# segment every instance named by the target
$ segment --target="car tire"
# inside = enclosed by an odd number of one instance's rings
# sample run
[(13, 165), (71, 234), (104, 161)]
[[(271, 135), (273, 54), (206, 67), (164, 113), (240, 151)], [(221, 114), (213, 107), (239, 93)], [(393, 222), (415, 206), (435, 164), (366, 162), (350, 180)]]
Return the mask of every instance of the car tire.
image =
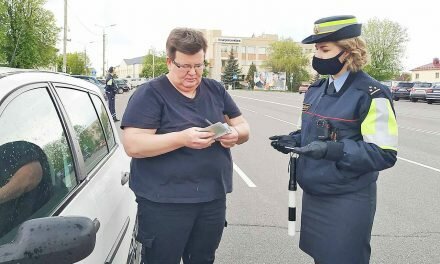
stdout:
[(392, 98), (395, 100), (393, 101), (399, 101), (400, 98), (396, 97)]
[(417, 102), (419, 100), (416, 98), (411, 98), (410, 101), (413, 102)]
[(118, 88), (118, 94), (122, 94), (124, 91), (122, 88)]
[(433, 102), (433, 100), (427, 100), (428, 105), (429, 104), (432, 104)]

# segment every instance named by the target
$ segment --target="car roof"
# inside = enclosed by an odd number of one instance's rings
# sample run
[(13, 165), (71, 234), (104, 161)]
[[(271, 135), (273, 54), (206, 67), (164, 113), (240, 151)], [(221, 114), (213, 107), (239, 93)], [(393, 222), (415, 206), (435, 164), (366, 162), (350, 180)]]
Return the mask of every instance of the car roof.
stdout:
[(80, 86), (87, 89), (91, 90), (99, 94), (100, 93), (99, 88), (95, 85), (85, 80), (77, 78), (71, 77), (70, 75), (63, 73), (36, 70), (24, 69), (18, 69), (12, 68), (0, 67), (0, 98), (4, 97), (7, 94), (18, 87), (28, 84), (34, 83), (49, 82), (54, 82), (70, 84)]

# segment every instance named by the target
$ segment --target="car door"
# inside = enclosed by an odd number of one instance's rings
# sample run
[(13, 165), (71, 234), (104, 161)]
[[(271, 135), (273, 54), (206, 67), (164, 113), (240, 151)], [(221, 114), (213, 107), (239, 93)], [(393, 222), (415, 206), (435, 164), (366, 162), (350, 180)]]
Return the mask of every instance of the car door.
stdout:
[[(17, 89), (5, 98), (0, 98), (0, 149), (1, 153), (0, 164), (0, 245), (12, 242), (20, 224), (29, 219), (51, 216), (82, 216), (98, 220), (100, 224), (93, 252), (80, 263), (126, 263), (132, 242), (136, 213), (136, 205), (133, 194), (127, 186), (129, 165), (129, 159), (123, 151), (115, 132), (115, 128), (100, 97), (96, 94), (80, 87), (64, 84), (54, 87), (47, 83), (34, 83)], [(39, 179), (21, 188), (20, 192), (7, 191), (9, 186), (23, 166), (38, 161), (39, 165)], [(21, 182), (32, 182), (28, 180)]]
[[(0, 149), (1, 153), (0, 166), (0, 191), (2, 198), (0, 202), (0, 245), (8, 243), (15, 237), (19, 225), (27, 220), (42, 217), (56, 215), (79, 188), (78, 172), (78, 159), (74, 153), (73, 142), (57, 109), (50, 91), (50, 86), (46, 83), (37, 83), (23, 86), (10, 94), (5, 98), (0, 98)], [(23, 175), (21, 170), (30, 164), (37, 162), (39, 169), (28, 169)], [(35, 177), (37, 171), (39, 178)]]
[(136, 207), (135, 198), (128, 186), (128, 176), (130, 159), (123, 150), (122, 146), (116, 136), (116, 130), (110, 119), (103, 102), (98, 96), (65, 84), (54, 84), (57, 95), (73, 132), (79, 144), (80, 155), (84, 173), (80, 179), (81, 195), (75, 196), (63, 210), (62, 215), (81, 215), (100, 220), (101, 226), (97, 236), (95, 249), (90, 256), (85, 259), (80, 263), (126, 263), (136, 218)]

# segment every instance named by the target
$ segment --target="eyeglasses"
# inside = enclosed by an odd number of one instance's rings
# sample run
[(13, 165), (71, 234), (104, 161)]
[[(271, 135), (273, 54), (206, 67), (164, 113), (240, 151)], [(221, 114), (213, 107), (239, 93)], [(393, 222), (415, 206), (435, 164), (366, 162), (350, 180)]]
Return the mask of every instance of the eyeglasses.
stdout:
[(205, 66), (204, 63), (191, 65), (192, 64), (180, 64), (178, 63), (174, 60), (172, 60), (172, 62), (180, 71), (188, 73), (193, 67), (196, 72), (204, 71), (203, 70)]

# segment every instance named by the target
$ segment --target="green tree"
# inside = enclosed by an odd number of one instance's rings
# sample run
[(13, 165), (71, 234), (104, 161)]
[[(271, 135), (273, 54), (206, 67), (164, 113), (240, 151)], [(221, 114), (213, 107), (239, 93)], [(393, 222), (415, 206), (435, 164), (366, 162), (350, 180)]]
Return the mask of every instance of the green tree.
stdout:
[(376, 79), (380, 81), (393, 79), (399, 76), (399, 74), (403, 67), (401, 60), (404, 56), (406, 44), (409, 40), (407, 29), (402, 27), (397, 23), (386, 19), (382, 20), (376, 18), (370, 19), (364, 27), (363, 32), (363, 36), (366, 40), (367, 46), (371, 59), (370, 63), (363, 69)]
[[(156, 77), (167, 73), (168, 72), (168, 68), (166, 62), (166, 57), (165, 53), (160, 53), (162, 54), (156, 55), (154, 57), (154, 76)], [(144, 59), (142, 72), (140, 73), (140, 77), (145, 77), (149, 78), (153, 77), (153, 54), (149, 53)]]
[(226, 61), (226, 65), (223, 74), (223, 82), (227, 85), (231, 84), (235, 87), (238, 87), (239, 83), (238, 78), (241, 73), (237, 59), (235, 59), (233, 49), (231, 49), (228, 60)]
[(2, 47), (6, 46), (5, 45), (7, 28), (6, 19), (6, 13), (7, 15), (6, 8), (6, 3), (4, 0), (0, 0), (0, 66), (2, 65), (6, 65), (6, 57)]
[(204, 60), (204, 66), (206, 67), (204, 67), (202, 76), (205, 77), (207, 77), (209, 74), (209, 64), (207, 60)]
[(11, 0), (9, 1), (1, 0), (0, 9), (0, 23), (6, 30), (6, 34), (1, 34), (0, 45), (0, 52), (9, 67), (25, 68), (46, 67), (55, 63), (57, 50), (56, 45), (59, 28), (56, 27), (55, 20), (53, 13), (43, 8), (45, 0)]
[(290, 91), (291, 87), (293, 91), (297, 91), (298, 88), (302, 81), (310, 81), (310, 75), (306, 68), (309, 64), (309, 60), (303, 52), (301, 47), (293, 41), (289, 39), (273, 42), (270, 47), (268, 60), (266, 62), (264, 66), (271, 69), (275, 72), (286, 72), (287, 82)]
[[(86, 61), (89, 61), (88, 57), (85, 57), (84, 53), (80, 52), (77, 52), (73, 53), (68, 53), (67, 56), (67, 60), (66, 65), (67, 69), (67, 73), (75, 75), (87, 75), (89, 74), (88, 69), (86, 65)], [(62, 71), (63, 57), (62, 55), (59, 55), (57, 59), (57, 67), (58, 71)]]
[(257, 70), (256, 65), (252, 62), (250, 66), (247, 74), (245, 79), (248, 83), (250, 88), (255, 86), (254, 77), (256, 71), (257, 73)]

